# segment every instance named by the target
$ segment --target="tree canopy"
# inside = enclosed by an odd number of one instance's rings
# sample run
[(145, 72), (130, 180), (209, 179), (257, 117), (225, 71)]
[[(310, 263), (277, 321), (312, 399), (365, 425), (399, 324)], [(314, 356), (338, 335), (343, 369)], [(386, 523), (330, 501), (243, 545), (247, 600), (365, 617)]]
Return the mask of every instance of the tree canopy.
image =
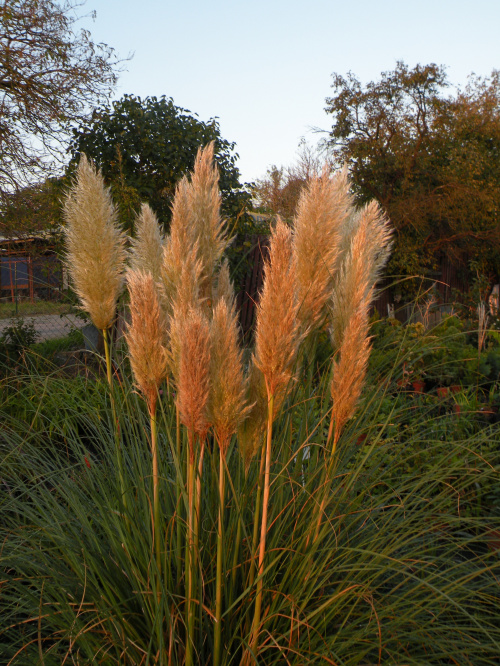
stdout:
[(238, 156), (234, 151), (235, 144), (221, 138), (219, 125), (215, 117), (204, 123), (189, 111), (175, 105), (172, 99), (164, 96), (142, 98), (126, 94), (122, 99), (96, 109), (89, 120), (83, 123), (75, 130), (71, 145), (72, 157), (71, 169), (78, 162), (80, 152), (95, 160), (111, 190), (119, 206), (123, 223), (130, 228), (141, 201), (148, 202), (164, 225), (169, 226), (170, 210), (176, 184), (182, 177), (192, 170), (198, 148), (211, 142), (215, 141), (215, 157), (220, 173), (220, 184), (223, 200), (222, 209), (225, 216), (235, 219), (248, 204), (249, 195), (240, 184), (236, 161)]
[(252, 190), (255, 203), (259, 211), (273, 215), (278, 215), (286, 220), (291, 220), (295, 214), (302, 190), (307, 183), (312, 177), (320, 175), (323, 169), (330, 166), (325, 164), (324, 156), (320, 155), (317, 150), (309, 145), (302, 139), (300, 143), (295, 163), (286, 167), (273, 165), (267, 169), (266, 175), (254, 183)]
[(456, 265), (465, 267), (470, 260), (479, 260), (486, 271), (498, 274), (500, 267), (500, 76), (495, 70), (490, 78), (470, 77), (466, 88), (453, 94), (448, 93), (449, 83), (444, 67), (432, 64), (411, 69), (400, 61), (394, 71), (382, 73), (380, 80), (363, 86), (352, 72), (345, 77), (333, 74), (333, 96), (327, 99), (326, 111), (333, 116), (333, 125), (329, 134), (328, 145), (338, 166), (347, 161), (361, 203), (374, 197), (383, 205), (396, 229), (396, 245), (389, 267), (389, 272), (402, 275), (423, 274), (436, 267), (442, 255), (447, 255)]
[(60, 142), (67, 138), (70, 124), (81, 121), (93, 106), (105, 103), (114, 89), (118, 62), (113, 49), (104, 44), (94, 43), (89, 32), (83, 29), (77, 30), (75, 25), (79, 19), (76, 11), (83, 3), (70, 0), (2, 0), (0, 10), (0, 197), (5, 198), (18, 188), (39, 179), (42, 169), (44, 178), (48, 175), (51, 158), (64, 156), (65, 147)]

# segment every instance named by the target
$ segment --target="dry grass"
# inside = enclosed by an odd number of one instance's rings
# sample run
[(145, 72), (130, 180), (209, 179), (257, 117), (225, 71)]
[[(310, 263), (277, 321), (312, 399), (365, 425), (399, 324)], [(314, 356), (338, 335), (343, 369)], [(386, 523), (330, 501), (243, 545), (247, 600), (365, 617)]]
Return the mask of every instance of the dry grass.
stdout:
[(105, 187), (102, 175), (97, 171), (92, 163), (82, 154), (75, 179), (65, 201), (64, 210), (66, 225), (64, 229), (66, 240), (68, 269), (83, 309), (87, 311), (96, 327), (104, 331), (112, 325), (115, 315), (117, 301), (122, 289), (126, 256), (125, 243), (125, 236), (118, 226), (116, 211), (112, 201), (109, 189)]

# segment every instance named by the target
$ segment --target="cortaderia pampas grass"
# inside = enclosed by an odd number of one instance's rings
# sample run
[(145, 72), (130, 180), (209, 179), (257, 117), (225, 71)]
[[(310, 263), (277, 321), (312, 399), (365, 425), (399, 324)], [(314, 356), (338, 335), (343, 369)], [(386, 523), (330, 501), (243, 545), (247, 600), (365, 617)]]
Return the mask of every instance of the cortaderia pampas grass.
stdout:
[[(269, 256), (265, 266), (264, 283), (257, 310), (254, 363), (263, 374), (267, 390), (268, 404), (267, 431), (265, 458), (263, 496), (258, 565), (258, 578), (250, 647), (254, 653), (258, 654), (258, 645), (263, 587), (264, 563), (266, 544), (270, 478), (272, 434), (272, 426), (276, 413), (275, 401), (281, 404), (294, 377), (294, 372), (300, 338), (300, 326), (297, 316), (299, 306), (296, 296), (296, 276), (292, 253), (292, 235), (290, 230), (279, 218), (271, 236)], [(250, 659), (250, 653), (246, 652), (243, 663), (248, 664)]]
[(64, 210), (66, 225), (64, 229), (67, 252), (67, 265), (76, 293), (80, 300), (83, 308), (88, 312), (95, 326), (99, 329), (105, 331), (111, 327), (115, 317), (117, 301), (123, 286), (126, 255), (125, 242), (125, 235), (118, 226), (116, 209), (113, 204), (109, 188), (105, 188), (102, 176), (82, 153), (75, 179), (65, 201)]
[(342, 236), (342, 229), (350, 213), (352, 203), (346, 167), (332, 178), (326, 168), (321, 176), (313, 178), (304, 189), (299, 200), (298, 209), (294, 222), (293, 247), (297, 286), (297, 299), (299, 304), (298, 317), (305, 333), (310, 333), (317, 329), (325, 320), (328, 313), (328, 306), (331, 296)]
[[(188, 510), (185, 569), (186, 577), (186, 666), (193, 664), (192, 639), (195, 618), (193, 604), (195, 592), (195, 575), (198, 535), (199, 514), (195, 510), (195, 477), (196, 439), (200, 444), (200, 464), (197, 471), (201, 477), (205, 440), (210, 426), (207, 413), (210, 387), (210, 328), (208, 320), (200, 309), (192, 309), (186, 314), (174, 310), (173, 319), (177, 324), (176, 328), (179, 332), (179, 350), (177, 388), (177, 407), (181, 423), (185, 425), (188, 435), (187, 486)], [(198, 487), (201, 491), (201, 478)]]
[(131, 241), (130, 265), (133, 270), (141, 270), (152, 274), (155, 284), (161, 280), (161, 272), (163, 261), (163, 238), (157, 218), (155, 214), (148, 204), (143, 203), (141, 207), (140, 213), (136, 221), (136, 235)]
[(145, 398), (150, 418), (153, 477), (153, 529), (157, 568), (161, 571), (159, 503), (158, 461), (157, 438), (156, 409), (159, 388), (167, 373), (167, 357), (164, 345), (165, 333), (165, 321), (158, 298), (152, 273), (130, 270), (127, 276), (130, 304), (131, 321), (125, 335), (129, 350), (130, 361), (136, 385)]
[(222, 573), (225, 491), (225, 468), (227, 451), (231, 437), (245, 417), (248, 410), (245, 404), (246, 390), (241, 351), (238, 342), (238, 324), (235, 309), (229, 307), (224, 298), (220, 298), (214, 310), (210, 329), (211, 335), (210, 377), (211, 382), (208, 415), (219, 447), (219, 503), (216, 578), (216, 604), (214, 642), (214, 666), (219, 666), (221, 655), (222, 594)]

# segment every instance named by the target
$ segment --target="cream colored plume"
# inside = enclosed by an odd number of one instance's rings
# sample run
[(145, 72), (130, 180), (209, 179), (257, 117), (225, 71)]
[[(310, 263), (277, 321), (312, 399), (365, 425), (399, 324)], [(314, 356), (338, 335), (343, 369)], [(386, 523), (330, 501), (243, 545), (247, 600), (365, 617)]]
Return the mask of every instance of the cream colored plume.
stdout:
[(225, 225), (220, 215), (220, 195), (218, 185), (218, 171), (213, 162), (214, 145), (210, 143), (206, 148), (198, 151), (190, 182), (185, 176), (177, 185), (172, 211), (170, 234), (166, 239), (161, 273), (162, 281), (162, 294), (167, 308), (170, 312), (179, 285), (182, 268), (186, 263), (190, 265), (192, 274), (197, 275), (199, 296), (207, 315), (213, 299), (212, 290), (215, 270), (229, 242), (224, 231)]
[(112, 201), (109, 189), (105, 187), (101, 173), (97, 171), (92, 163), (82, 154), (75, 179), (67, 196), (64, 206), (66, 225), (64, 229), (67, 252), (66, 263), (77, 294), (84, 310), (88, 312), (95, 326), (103, 331), (112, 325), (115, 316), (117, 301), (122, 289), (126, 256), (124, 233), (119, 228), (116, 211)]
[(127, 328), (125, 335), (129, 350), (130, 361), (136, 385), (145, 397), (150, 414), (154, 414), (158, 389), (161, 383), (165, 379), (167, 372), (166, 350), (163, 343), (166, 323), (159, 302), (154, 280), (151, 273), (137, 270), (130, 270), (127, 275), (127, 280), (130, 299), (130, 307), (131, 321)]
[(298, 316), (304, 331), (310, 331), (320, 327), (327, 314), (327, 307), (331, 295), (342, 236), (342, 230), (348, 219), (352, 204), (346, 167), (332, 178), (326, 168), (320, 177), (312, 178), (301, 194), (294, 225), (293, 246), (297, 285), (297, 297), (300, 306)]
[(225, 231), (225, 224), (220, 215), (220, 206), (221, 200), (219, 188), (219, 176), (217, 167), (214, 163), (214, 142), (210, 142), (205, 148), (198, 151), (191, 179), (189, 191), (189, 208), (190, 222), (193, 236), (198, 242), (198, 253), (203, 266), (202, 281), (202, 296), (208, 299), (212, 298), (211, 290), (214, 271), (229, 243)]
[(176, 288), (172, 299), (168, 302), (166, 311), (168, 315), (169, 328), (168, 329), (169, 337), (168, 358), (170, 370), (177, 385), (179, 377), (180, 356), (184, 333), (184, 320), (191, 310), (200, 311), (202, 303), (199, 295), (201, 279), (201, 262), (197, 259), (196, 248), (196, 243), (187, 254), (185, 261), (181, 262)]
[(177, 185), (172, 210), (170, 233), (164, 241), (163, 258), (161, 270), (161, 291), (163, 303), (167, 313), (171, 314), (174, 301), (177, 297), (177, 292), (180, 282), (184, 282), (184, 288), (186, 292), (186, 280), (190, 281), (189, 274), (193, 280), (194, 300), (198, 299), (202, 266), (197, 257), (197, 248), (190, 224), (189, 203), (189, 183), (185, 176)]
[(366, 301), (360, 305), (356, 311), (352, 313), (346, 326), (340, 349), (340, 359), (333, 362), (333, 373), (330, 388), (333, 401), (332, 416), (332, 422), (335, 428), (334, 446), (346, 423), (353, 415), (364, 384), (370, 351), (369, 324), (369, 303), (372, 295), (368, 292)]
[(143, 203), (141, 207), (140, 213), (136, 221), (136, 236), (131, 242), (131, 251), (130, 262), (133, 270), (140, 270), (148, 272), (152, 275), (155, 283), (159, 282), (161, 278), (161, 271), (163, 260), (163, 238), (156, 215), (147, 203)]
[(243, 369), (242, 355), (238, 339), (238, 324), (236, 312), (222, 298), (215, 307), (211, 324), (211, 347), (210, 370), (211, 385), (208, 414), (223, 456), (225, 455), (231, 437), (245, 417), (248, 411), (246, 407), (246, 385)]
[[(209, 428), (209, 423), (207, 411), (210, 387), (210, 329), (208, 321), (199, 310), (190, 310), (186, 316), (181, 315), (181, 319), (178, 324), (182, 331), (182, 335), (180, 339), (179, 370), (177, 385), (177, 403), (181, 421), (186, 427), (188, 431), (190, 444), (190, 460), (194, 459), (193, 436), (197, 435), (203, 440)], [(178, 320), (180, 315), (174, 310), (173, 319)]]
[(300, 337), (300, 328), (297, 316), (299, 306), (296, 297), (296, 286), (295, 265), (292, 259), (292, 238), (290, 229), (279, 219), (271, 235), (269, 257), (264, 270), (264, 282), (257, 309), (255, 340), (255, 364), (261, 371), (265, 378), (268, 395), (278, 399), (280, 393), (285, 392), (294, 374), (294, 369)]
[(224, 259), (219, 270), (217, 277), (216, 286), (214, 292), (214, 308), (220, 300), (224, 300), (230, 310), (234, 310), (236, 307), (236, 297), (233, 284), (230, 276), (228, 260)]
[(375, 285), (380, 278), (381, 272), (386, 263), (390, 253), (392, 233), (389, 223), (376, 202), (372, 201), (361, 210), (351, 223), (353, 232), (349, 250), (346, 254), (341, 269), (336, 277), (332, 300), (332, 320), (331, 325), (332, 343), (336, 349), (342, 342), (344, 332), (353, 313), (357, 311), (361, 303), (373, 299)]

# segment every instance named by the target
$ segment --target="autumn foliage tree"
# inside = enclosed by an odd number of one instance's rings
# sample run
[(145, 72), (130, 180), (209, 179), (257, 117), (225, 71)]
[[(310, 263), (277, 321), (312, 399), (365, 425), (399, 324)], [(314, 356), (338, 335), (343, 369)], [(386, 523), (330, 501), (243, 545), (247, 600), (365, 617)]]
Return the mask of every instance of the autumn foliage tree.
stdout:
[(286, 220), (290, 220), (294, 217), (303, 188), (312, 178), (320, 175), (326, 164), (325, 156), (320, 154), (316, 149), (302, 140), (299, 146), (296, 160), (292, 165), (279, 167), (274, 165), (268, 168), (265, 176), (254, 183), (253, 188), (253, 196), (257, 209), (264, 213), (272, 215), (278, 215)]
[(500, 263), (500, 73), (495, 71), (489, 78), (470, 77), (465, 89), (450, 95), (445, 67), (434, 64), (412, 68), (399, 61), (394, 71), (382, 73), (380, 80), (363, 86), (352, 72), (345, 77), (334, 73), (332, 86), (334, 93), (327, 101), (326, 110), (334, 119), (327, 143), (336, 165), (348, 162), (359, 201), (364, 202), (375, 197), (386, 210), (396, 230), (396, 244), (389, 267), (389, 273), (402, 275), (425, 274), (436, 268), (444, 255), (465, 271), (470, 260), (480, 261), (485, 272), (498, 275)]
[(72, 0), (2, 0), (0, 7), (0, 197), (4, 201), (17, 189), (47, 176), (55, 158), (65, 156), (65, 140), (68, 136), (70, 124), (82, 120), (91, 108), (108, 100), (116, 82), (118, 61), (112, 48), (93, 42), (89, 32), (76, 26), (79, 19), (77, 10), (83, 3)]

